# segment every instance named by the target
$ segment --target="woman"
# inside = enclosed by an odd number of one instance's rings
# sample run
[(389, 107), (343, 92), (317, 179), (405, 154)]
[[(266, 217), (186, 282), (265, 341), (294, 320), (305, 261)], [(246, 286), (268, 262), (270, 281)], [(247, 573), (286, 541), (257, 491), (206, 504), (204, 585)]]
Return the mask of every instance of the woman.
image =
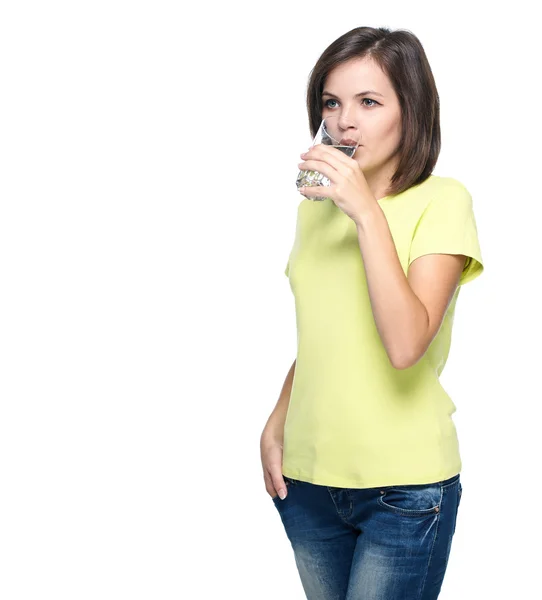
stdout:
[(431, 600), (439, 595), (449, 555), (462, 488), (459, 478), (462, 464), (452, 415), (457, 408), (438, 380), (450, 349), (452, 323), (460, 286), (481, 275), (483, 268), (471, 196), (463, 184), (454, 178), (432, 175), (440, 150), (439, 98), (422, 43), (409, 31), (361, 27), (344, 34), (325, 50), (311, 73), (306, 99), (312, 136), (324, 116), (335, 115), (359, 127), (362, 142), (352, 159), (331, 146), (317, 145), (301, 156), (300, 169), (320, 171), (331, 180), (331, 186), (303, 188), (297, 215), (296, 234), (286, 269), (295, 298), (298, 341), (298, 354), (286, 378), (280, 397), (261, 435), (261, 453), (265, 485), (279, 513), (292, 547), (302, 584), (308, 600)]

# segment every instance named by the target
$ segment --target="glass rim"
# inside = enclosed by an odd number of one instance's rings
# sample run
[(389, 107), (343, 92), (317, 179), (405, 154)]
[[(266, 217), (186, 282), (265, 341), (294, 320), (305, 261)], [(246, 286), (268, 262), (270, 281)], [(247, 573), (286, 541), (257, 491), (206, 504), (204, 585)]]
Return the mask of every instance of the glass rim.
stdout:
[[(326, 135), (339, 145), (344, 145), (332, 135), (328, 131), (325, 126), (327, 119), (331, 118), (332, 119), (339, 119), (338, 115), (329, 115), (322, 118), (318, 131), (325, 132), (325, 136)], [(358, 147), (360, 143), (361, 138), (361, 134), (358, 133), (358, 138), (356, 142), (356, 147)], [(353, 119), (349, 119), (349, 123), (350, 122), (357, 125)], [(350, 145), (346, 145), (349, 147), (355, 147)]]

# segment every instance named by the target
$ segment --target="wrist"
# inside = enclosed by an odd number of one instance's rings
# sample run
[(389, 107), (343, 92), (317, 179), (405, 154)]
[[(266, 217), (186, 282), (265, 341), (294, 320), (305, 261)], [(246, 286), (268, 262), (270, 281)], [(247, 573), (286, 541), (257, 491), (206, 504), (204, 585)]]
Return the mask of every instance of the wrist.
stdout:
[(375, 199), (374, 206), (370, 206), (357, 214), (354, 220), (358, 232), (365, 230), (378, 218), (378, 212), (382, 210)]

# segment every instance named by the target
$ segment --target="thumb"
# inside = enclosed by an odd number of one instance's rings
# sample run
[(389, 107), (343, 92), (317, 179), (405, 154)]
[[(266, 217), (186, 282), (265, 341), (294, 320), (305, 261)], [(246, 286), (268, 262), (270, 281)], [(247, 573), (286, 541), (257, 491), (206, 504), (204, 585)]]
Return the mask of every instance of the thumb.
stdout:
[(273, 485), (279, 496), (282, 501), (287, 495), (287, 487), (283, 477), (282, 472), (280, 468), (278, 468), (271, 473)]

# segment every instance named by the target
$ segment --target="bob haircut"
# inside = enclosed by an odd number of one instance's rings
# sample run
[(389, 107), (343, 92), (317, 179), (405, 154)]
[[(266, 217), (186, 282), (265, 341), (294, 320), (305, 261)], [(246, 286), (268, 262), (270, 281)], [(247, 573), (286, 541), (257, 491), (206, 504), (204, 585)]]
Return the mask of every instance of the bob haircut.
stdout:
[(327, 76), (333, 68), (352, 59), (371, 58), (389, 78), (400, 103), (402, 132), (397, 152), (399, 156), (397, 169), (392, 178), (388, 190), (388, 195), (395, 195), (423, 182), (430, 176), (438, 159), (441, 145), (439, 97), (433, 75), (424, 50), (418, 38), (408, 30), (392, 30), (388, 28), (358, 27), (344, 34), (333, 42), (322, 54), (311, 71), (307, 88), (306, 100), (311, 134), (313, 138), (321, 122), (323, 105), (322, 94)]

